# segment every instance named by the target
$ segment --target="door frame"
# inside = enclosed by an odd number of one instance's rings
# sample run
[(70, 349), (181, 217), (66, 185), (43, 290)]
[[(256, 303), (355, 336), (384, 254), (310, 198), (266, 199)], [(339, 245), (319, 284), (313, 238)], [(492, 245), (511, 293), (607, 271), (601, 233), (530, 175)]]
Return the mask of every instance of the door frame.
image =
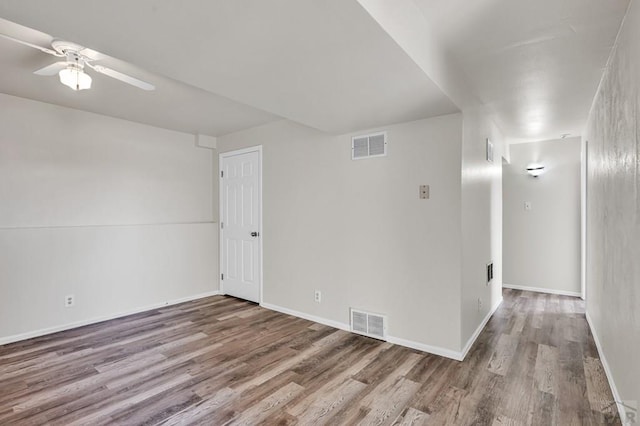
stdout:
[(219, 214), (218, 220), (219, 242), (219, 273), (218, 277), (219, 283), (220, 293), (224, 295), (224, 280), (222, 280), (223, 268), (223, 234), (224, 230), (221, 225), (223, 216), (223, 178), (221, 178), (222, 167), (224, 159), (235, 156), (254, 152), (258, 152), (258, 217), (259, 229), (258, 248), (259, 252), (258, 261), (258, 275), (260, 280), (259, 287), (259, 304), (263, 304), (263, 209), (262, 160), (263, 156), (262, 151), (262, 144), (257, 146), (219, 153), (218, 166), (218, 192)]
[(587, 208), (588, 198), (588, 175), (589, 171), (588, 167), (589, 155), (589, 144), (588, 140), (582, 139), (581, 146), (581, 177), (580, 182), (581, 204), (580, 208), (581, 212), (581, 242), (580, 246), (581, 252), (581, 298), (586, 301), (587, 299), (587, 282), (588, 248), (587, 244), (588, 232), (587, 226), (588, 214)]

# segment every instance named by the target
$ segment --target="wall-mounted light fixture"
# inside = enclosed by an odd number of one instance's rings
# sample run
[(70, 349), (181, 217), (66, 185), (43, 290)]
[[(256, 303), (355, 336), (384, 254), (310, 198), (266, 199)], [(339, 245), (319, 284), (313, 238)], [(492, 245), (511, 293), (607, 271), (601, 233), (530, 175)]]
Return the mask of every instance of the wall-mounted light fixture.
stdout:
[(540, 164), (532, 164), (528, 166), (527, 167), (527, 171), (531, 176), (536, 177), (540, 176), (544, 171), (544, 166)]

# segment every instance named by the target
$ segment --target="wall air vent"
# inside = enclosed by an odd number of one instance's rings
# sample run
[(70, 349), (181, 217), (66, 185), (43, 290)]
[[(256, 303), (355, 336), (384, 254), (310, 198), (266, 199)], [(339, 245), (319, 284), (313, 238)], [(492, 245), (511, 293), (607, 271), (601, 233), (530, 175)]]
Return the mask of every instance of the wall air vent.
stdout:
[(351, 309), (350, 313), (351, 323), (351, 331), (355, 333), (382, 340), (386, 340), (386, 317), (382, 315)]
[(352, 138), (352, 160), (376, 157), (386, 156), (387, 150), (387, 137), (386, 132), (380, 132), (380, 133), (358, 136)]

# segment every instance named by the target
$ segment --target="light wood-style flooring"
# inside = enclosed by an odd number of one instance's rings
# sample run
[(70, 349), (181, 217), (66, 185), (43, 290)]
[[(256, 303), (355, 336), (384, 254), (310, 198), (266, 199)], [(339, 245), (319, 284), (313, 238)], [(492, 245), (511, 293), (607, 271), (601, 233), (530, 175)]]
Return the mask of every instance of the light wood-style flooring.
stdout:
[(568, 297), (505, 290), (503, 303), (471, 349), (463, 363), (374, 340), (268, 310), (231, 297), (216, 296), (0, 347), (0, 425), (96, 425), (261, 424), (338, 425), (342, 424), (455, 425), (553, 425), (620, 424), (602, 366), (585, 319), (582, 300)]

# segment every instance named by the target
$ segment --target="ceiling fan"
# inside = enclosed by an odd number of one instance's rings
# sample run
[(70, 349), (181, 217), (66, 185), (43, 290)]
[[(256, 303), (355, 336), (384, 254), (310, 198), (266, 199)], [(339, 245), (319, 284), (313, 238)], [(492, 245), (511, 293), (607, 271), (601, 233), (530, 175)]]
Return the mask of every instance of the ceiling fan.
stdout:
[(155, 90), (155, 86), (147, 82), (135, 78), (123, 73), (100, 65), (95, 65), (91, 62), (98, 60), (99, 56), (96, 52), (74, 43), (60, 40), (54, 40), (51, 44), (51, 48), (44, 47), (22, 40), (0, 33), (0, 37), (31, 47), (56, 57), (65, 58), (65, 60), (57, 62), (34, 71), (34, 74), (45, 76), (59, 75), (60, 82), (75, 91), (88, 89), (91, 87), (92, 79), (90, 75), (85, 72), (85, 66), (96, 72), (110, 77), (141, 89), (148, 91)]

